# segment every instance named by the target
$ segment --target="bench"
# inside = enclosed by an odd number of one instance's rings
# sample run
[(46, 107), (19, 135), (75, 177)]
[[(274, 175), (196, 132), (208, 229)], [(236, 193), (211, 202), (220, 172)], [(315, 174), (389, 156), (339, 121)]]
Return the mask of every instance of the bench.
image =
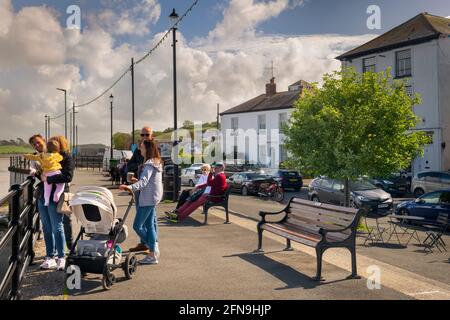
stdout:
[[(304, 200), (297, 198), (292, 198), (287, 206), (284, 210), (275, 213), (261, 212), (259, 214), (262, 219), (257, 225), (258, 237), (258, 248), (255, 252), (263, 252), (262, 247), (262, 239), (263, 231), (267, 231), (283, 237), (287, 239), (287, 244), (286, 251), (292, 251), (291, 245), (291, 241), (293, 241), (315, 248), (317, 260), (317, 271), (316, 275), (313, 279), (316, 281), (324, 281), (321, 276), (322, 270), (322, 258), (323, 254), (327, 249), (341, 247), (349, 249), (351, 253), (352, 273), (348, 279), (361, 279), (357, 274), (356, 255), (356, 237), (358, 224), (360, 219), (363, 214), (363, 210), (330, 205)], [(284, 214), (283, 218), (277, 222), (266, 222), (266, 216), (280, 215)]]
[[(206, 225), (207, 224), (208, 214), (209, 209), (213, 207), (221, 207), (225, 209), (226, 216), (226, 220), (225, 224), (230, 224), (229, 219), (229, 211), (228, 207), (230, 192), (231, 194), (231, 189), (229, 185), (228, 185), (226, 190), (225, 191), (224, 195), (216, 196), (208, 195), (207, 199), (203, 206), (203, 213), (205, 216), (204, 224)], [(214, 202), (210, 200), (216, 200), (215, 199), (223, 200), (219, 202)]]

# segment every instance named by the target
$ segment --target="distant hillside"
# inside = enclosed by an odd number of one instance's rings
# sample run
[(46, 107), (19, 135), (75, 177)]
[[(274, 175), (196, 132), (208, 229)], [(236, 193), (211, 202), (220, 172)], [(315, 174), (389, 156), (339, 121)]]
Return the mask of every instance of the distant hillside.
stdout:
[(7, 155), (20, 154), (24, 154), (33, 152), (32, 148), (30, 147), (21, 146), (7, 145), (1, 145), (0, 148), (0, 155)]

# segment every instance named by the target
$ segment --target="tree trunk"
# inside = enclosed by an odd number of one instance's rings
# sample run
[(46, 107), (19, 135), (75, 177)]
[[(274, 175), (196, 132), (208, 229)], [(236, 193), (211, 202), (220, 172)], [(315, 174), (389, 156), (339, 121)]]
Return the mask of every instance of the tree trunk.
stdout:
[(345, 203), (344, 201), (345, 208), (346, 207), (350, 207), (350, 183), (348, 178), (345, 178), (344, 183)]

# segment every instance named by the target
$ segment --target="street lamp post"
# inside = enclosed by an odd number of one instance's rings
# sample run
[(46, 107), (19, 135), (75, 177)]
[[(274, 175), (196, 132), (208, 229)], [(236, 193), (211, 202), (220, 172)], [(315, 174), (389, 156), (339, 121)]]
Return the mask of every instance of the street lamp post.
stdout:
[[(176, 42), (177, 44), (176, 33), (177, 29), (176, 26), (172, 28), (173, 34), (173, 45), (172, 43), (173, 51), (173, 72), (174, 104), (174, 135), (175, 139), (174, 144), (174, 148), (178, 144), (177, 129), (178, 129), (177, 120), (177, 76), (176, 53)], [(179, 185), (178, 181), (179, 175), (178, 158), (178, 154), (175, 155), (176, 158), (174, 162), (174, 192), (173, 199), (175, 202), (178, 201), (179, 191)], [(179, 21), (179, 17), (174, 8), (173, 11), (169, 17), (172, 22), (175, 23)]]
[(47, 142), (48, 138), (48, 115), (45, 115), (45, 139)]
[(67, 122), (67, 90), (59, 88), (56, 89), (63, 92), (64, 92), (65, 98), (65, 121), (64, 125), (65, 131), (65, 135), (66, 141), (68, 137)]
[(110, 160), (113, 160), (113, 103), (114, 97), (111, 93), (110, 99), (110, 103), (111, 117), (111, 147)]

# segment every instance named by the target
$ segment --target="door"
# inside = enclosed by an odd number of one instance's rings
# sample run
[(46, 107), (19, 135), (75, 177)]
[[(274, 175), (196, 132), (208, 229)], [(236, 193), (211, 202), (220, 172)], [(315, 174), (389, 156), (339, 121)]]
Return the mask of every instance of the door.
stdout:
[(333, 180), (328, 179), (324, 178), (326, 179), (323, 179), (320, 188), (319, 186), (318, 194), (319, 198), (322, 203), (330, 203), (331, 199), (331, 196), (333, 192), (332, 186), (333, 188)]
[(442, 174), (439, 172), (429, 172), (425, 177), (425, 191), (426, 193), (436, 191), (442, 189), (442, 180), (441, 182)]
[(417, 199), (414, 207), (411, 211), (411, 216), (417, 216), (425, 218), (427, 220), (436, 220), (438, 209), (441, 200), (442, 192), (432, 192)]
[(336, 205), (343, 206), (345, 202), (345, 198), (344, 185), (341, 181), (335, 180), (332, 188), (333, 189), (332, 193), (332, 197), (330, 202)]

